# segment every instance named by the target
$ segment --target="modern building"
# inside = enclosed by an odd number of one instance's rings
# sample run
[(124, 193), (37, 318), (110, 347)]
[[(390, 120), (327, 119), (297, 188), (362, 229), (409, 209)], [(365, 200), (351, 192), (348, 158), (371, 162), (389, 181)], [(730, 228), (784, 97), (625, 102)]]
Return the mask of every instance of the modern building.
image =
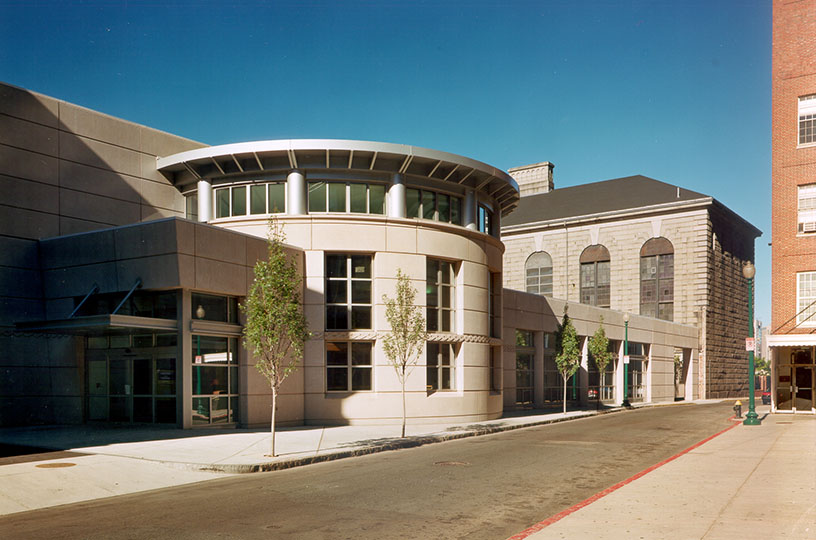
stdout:
[(546, 405), (555, 399), (552, 366), (553, 334), (567, 306), (581, 336), (590, 336), (603, 320), (616, 360), (604, 375), (595, 373), (584, 342), (582, 368), (570, 383), (570, 399), (585, 404), (592, 399), (621, 403), (625, 372), (631, 400), (660, 401), (697, 397), (699, 333), (696, 321), (669, 321), (634, 313), (625, 302), (610, 308), (507, 289), (501, 226), (524, 199), (514, 178), (495, 167), (462, 156), (405, 145), (361, 141), (287, 140), (208, 146), (8, 85), (0, 85), (0, 178), (6, 195), (0, 203), (0, 343), (6, 353), (0, 361), (0, 424), (108, 422), (170, 424), (187, 428), (217, 425), (266, 426), (272, 395), (241, 342), (242, 316), (239, 306), (252, 281), (254, 262), (264, 256), (268, 219), (282, 224), (290, 254), (303, 272), (303, 307), (312, 332), (302, 365), (283, 385), (277, 419), (287, 424), (393, 423), (401, 422), (401, 386), (381, 347), (388, 331), (382, 295), (393, 295), (398, 268), (413, 280), (430, 332), (423, 355), (407, 381), (407, 414), (409, 423), (495, 419), (511, 408)]
[(816, 366), (816, 260), (816, 2), (809, 0), (796, 2), (773, 0), (772, 111), (772, 318), (768, 340), (772, 363), (772, 402), (774, 412), (816, 412), (816, 378), (813, 373)]
[(695, 395), (705, 398), (743, 397), (747, 392), (748, 364), (743, 342), (749, 328), (747, 290), (741, 266), (754, 259), (754, 241), (762, 232), (710, 196), (642, 176), (634, 176), (554, 189), (553, 165), (547, 162), (509, 170), (518, 182), (522, 194), (517, 209), (502, 222), (502, 240), (505, 245), (504, 268), (504, 287), (580, 303), (698, 327), (700, 346)]

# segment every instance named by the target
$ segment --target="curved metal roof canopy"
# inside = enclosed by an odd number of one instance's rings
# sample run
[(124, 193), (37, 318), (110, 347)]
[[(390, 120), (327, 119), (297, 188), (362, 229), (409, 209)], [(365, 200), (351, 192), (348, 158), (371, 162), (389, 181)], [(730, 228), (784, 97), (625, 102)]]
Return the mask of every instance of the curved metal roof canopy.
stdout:
[(284, 172), (294, 169), (304, 170), (356, 170), (391, 174), (396, 173), (424, 177), (466, 186), (493, 197), (501, 206), (503, 216), (509, 213), (518, 205), (519, 189), (515, 181), (505, 172), (481, 162), (450, 153), (406, 145), (377, 142), (348, 140), (296, 139), (247, 142), (208, 147), (183, 152), (158, 159), (157, 169), (177, 184), (203, 179), (255, 173)]

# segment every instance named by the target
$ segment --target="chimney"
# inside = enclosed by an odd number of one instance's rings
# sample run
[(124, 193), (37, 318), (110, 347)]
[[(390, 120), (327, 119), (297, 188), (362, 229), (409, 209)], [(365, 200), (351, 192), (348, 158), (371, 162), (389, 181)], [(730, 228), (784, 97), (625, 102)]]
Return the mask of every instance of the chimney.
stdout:
[(512, 168), (508, 170), (508, 174), (514, 179), (519, 186), (521, 197), (548, 192), (554, 190), (553, 173), (554, 164), (546, 161), (530, 165)]

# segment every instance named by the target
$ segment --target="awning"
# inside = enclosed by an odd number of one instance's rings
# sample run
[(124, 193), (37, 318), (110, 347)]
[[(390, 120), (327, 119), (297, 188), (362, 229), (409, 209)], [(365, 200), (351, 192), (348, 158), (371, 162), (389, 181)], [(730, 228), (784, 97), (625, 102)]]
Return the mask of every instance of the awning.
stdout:
[(780, 334), (778, 335), (768, 335), (767, 342), (770, 347), (808, 346), (816, 346), (816, 334)]
[(168, 332), (176, 332), (178, 328), (178, 322), (173, 320), (114, 314), (105, 314), (101, 315), (83, 316), (64, 319), (15, 323), (15, 329), (21, 332), (65, 334), (74, 335), (100, 335), (113, 333), (126, 334), (131, 333), (135, 330), (158, 330)]

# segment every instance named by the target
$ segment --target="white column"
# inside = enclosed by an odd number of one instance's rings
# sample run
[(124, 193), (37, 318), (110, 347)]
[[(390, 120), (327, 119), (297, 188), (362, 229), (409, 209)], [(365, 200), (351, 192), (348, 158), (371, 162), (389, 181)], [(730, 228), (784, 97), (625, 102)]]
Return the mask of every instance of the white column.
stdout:
[(624, 340), (620, 341), (618, 356), (618, 360), (615, 369), (615, 377), (614, 398), (616, 405), (621, 405), (624, 399), (623, 392), (623, 383), (624, 379), (623, 375), (624, 355)]
[(577, 389), (580, 403), (582, 407), (586, 407), (588, 402), (588, 372), (589, 366), (588, 337), (582, 338), (580, 366), (577, 375), (578, 373)]
[(403, 176), (398, 173), (392, 174), (392, 180), (388, 192), (388, 206), (387, 213), (389, 217), (402, 218), (406, 218), (406, 188)]
[(287, 176), (287, 184), (286, 188), (287, 194), (287, 215), (305, 215), (307, 212), (307, 185), (305, 177), (303, 173), (297, 170), (291, 170)]
[(476, 204), (476, 198), (475, 191), (471, 189), (467, 189), (465, 194), (463, 218), (466, 228), (473, 230), (478, 230)]
[(202, 179), (197, 182), (198, 222), (209, 222), (212, 218), (213, 203), (212, 196), (212, 184), (210, 180)]

